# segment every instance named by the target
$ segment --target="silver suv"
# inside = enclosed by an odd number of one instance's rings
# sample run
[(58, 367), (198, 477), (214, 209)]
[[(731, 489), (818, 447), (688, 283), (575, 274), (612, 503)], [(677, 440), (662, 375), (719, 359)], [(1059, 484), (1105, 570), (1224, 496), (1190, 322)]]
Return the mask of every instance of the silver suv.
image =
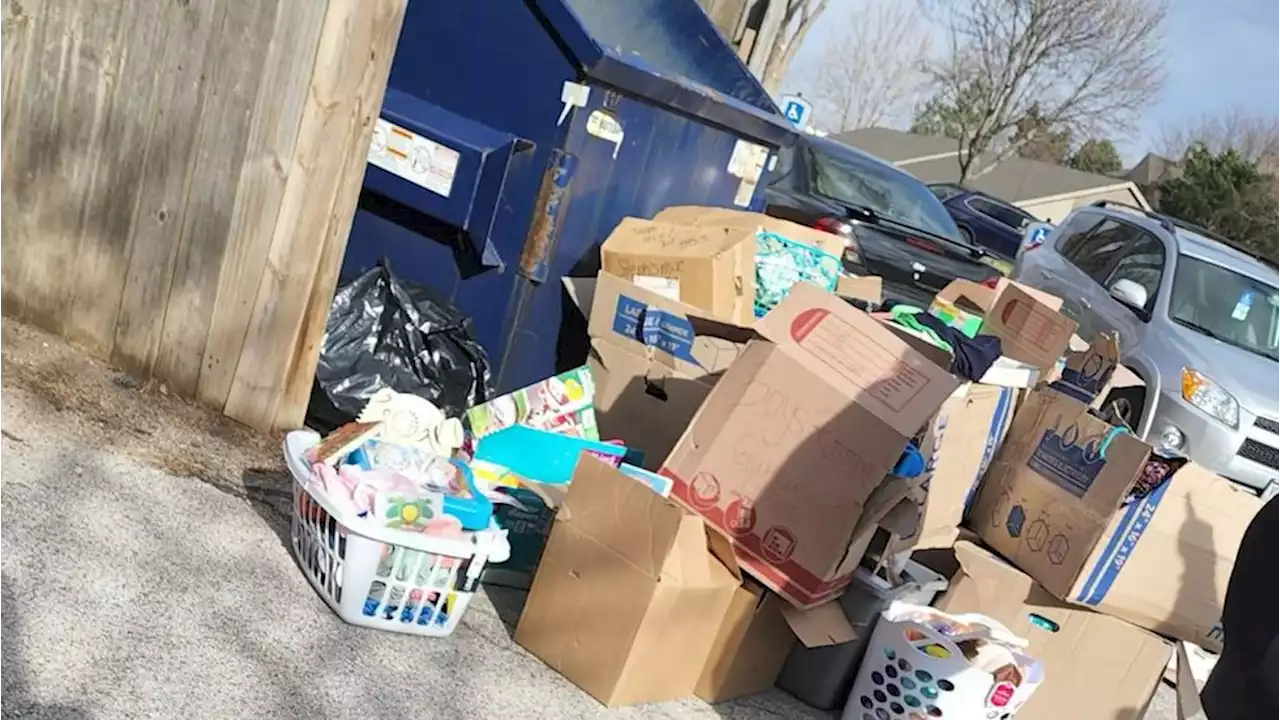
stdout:
[(1077, 209), (1046, 235), (1031, 230), (1017, 253), (1012, 274), (1015, 280), (1064, 298), (1063, 312), (1080, 323), (1079, 336), (1088, 339), (1101, 330), (1119, 333), (1121, 362), (1145, 380), (1145, 389), (1130, 388), (1115, 390), (1108, 401), (1134, 430), (1149, 443), (1178, 450), (1206, 468), (1260, 492), (1276, 481), (1280, 440), (1280, 367), (1277, 362), (1277, 270), (1207, 231), (1142, 209), (1103, 201)]

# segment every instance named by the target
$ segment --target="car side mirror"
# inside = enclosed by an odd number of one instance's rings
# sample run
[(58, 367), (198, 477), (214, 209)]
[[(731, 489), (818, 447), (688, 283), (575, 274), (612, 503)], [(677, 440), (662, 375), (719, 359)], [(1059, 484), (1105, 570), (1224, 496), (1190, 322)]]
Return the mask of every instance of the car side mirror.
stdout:
[(1114, 299), (1132, 308), (1139, 310), (1144, 310), (1148, 300), (1146, 288), (1131, 279), (1119, 279), (1110, 287), (1109, 292)]

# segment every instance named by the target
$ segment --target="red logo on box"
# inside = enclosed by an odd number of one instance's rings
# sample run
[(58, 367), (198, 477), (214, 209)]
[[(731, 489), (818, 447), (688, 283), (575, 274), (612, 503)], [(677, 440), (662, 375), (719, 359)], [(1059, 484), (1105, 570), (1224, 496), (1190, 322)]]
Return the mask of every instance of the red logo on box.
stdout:
[(1002, 708), (1007, 706), (1011, 700), (1016, 689), (1012, 683), (1006, 681), (996, 682), (989, 695), (987, 701), (987, 705)]
[(780, 526), (773, 526), (768, 529), (761, 540), (761, 551), (767, 561), (776, 564), (786, 562), (794, 552), (796, 545), (795, 535), (788, 529)]
[(689, 498), (690, 504), (700, 511), (710, 510), (718, 505), (721, 495), (720, 484), (715, 476), (707, 472), (699, 472), (695, 476), (690, 487)]
[(750, 535), (755, 528), (756, 520), (756, 515), (752, 502), (736, 496), (726, 507), (724, 517), (725, 530), (732, 535), (740, 537)]

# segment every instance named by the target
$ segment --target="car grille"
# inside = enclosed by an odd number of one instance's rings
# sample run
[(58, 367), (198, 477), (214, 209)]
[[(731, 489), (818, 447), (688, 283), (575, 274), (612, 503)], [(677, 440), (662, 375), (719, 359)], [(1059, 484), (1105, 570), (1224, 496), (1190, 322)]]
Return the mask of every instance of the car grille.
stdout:
[(1272, 419), (1259, 416), (1255, 421), (1255, 426), (1272, 433), (1280, 434), (1280, 422)]
[(1252, 461), (1274, 469), (1280, 469), (1280, 452), (1276, 448), (1251, 439), (1246, 439), (1239, 450), (1238, 455)]

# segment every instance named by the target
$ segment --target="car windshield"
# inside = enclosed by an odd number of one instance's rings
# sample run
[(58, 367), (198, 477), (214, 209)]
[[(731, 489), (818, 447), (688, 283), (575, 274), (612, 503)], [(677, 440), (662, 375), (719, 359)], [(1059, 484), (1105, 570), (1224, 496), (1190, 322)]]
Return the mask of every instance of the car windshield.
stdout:
[(1273, 360), (1277, 360), (1277, 318), (1280, 313), (1280, 301), (1276, 287), (1225, 268), (1188, 255), (1181, 255), (1175, 272), (1169, 311), (1171, 320), (1210, 337)]
[(957, 226), (935, 195), (923, 184), (904, 174), (870, 159), (863, 158), (855, 154), (837, 155), (812, 151), (815, 188), (821, 194), (843, 203), (867, 208), (889, 220), (961, 243)]

